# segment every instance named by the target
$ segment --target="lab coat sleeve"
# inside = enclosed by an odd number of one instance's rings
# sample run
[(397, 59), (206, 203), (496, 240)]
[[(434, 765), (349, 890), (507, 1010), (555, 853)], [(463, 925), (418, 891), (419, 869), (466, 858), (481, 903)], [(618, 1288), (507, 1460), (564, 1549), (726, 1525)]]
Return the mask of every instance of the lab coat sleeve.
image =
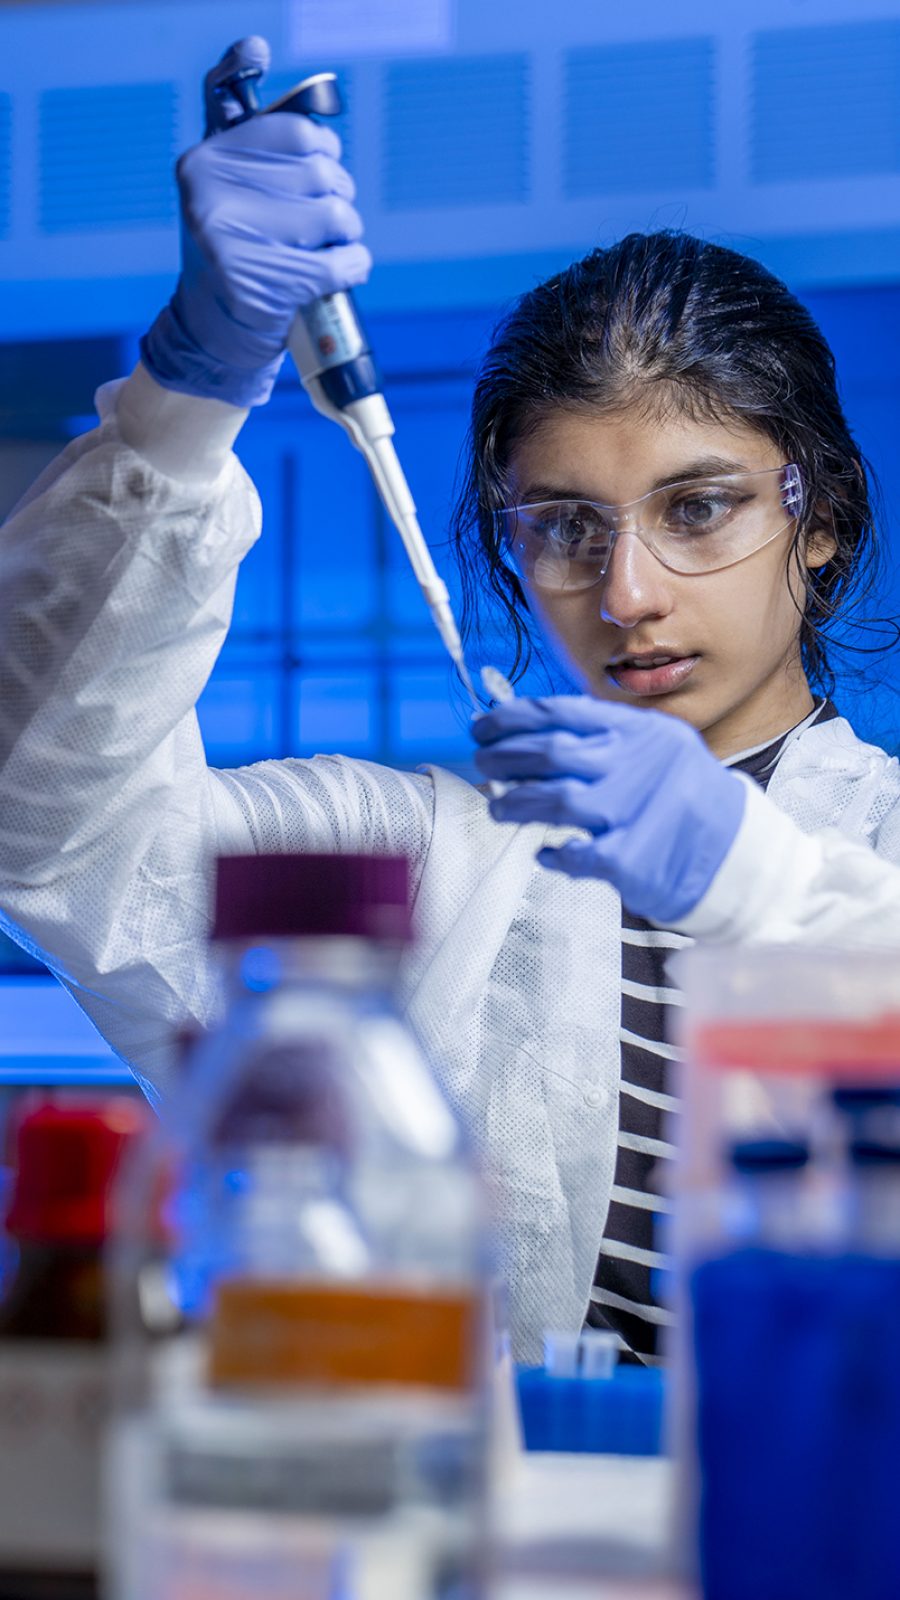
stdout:
[(900, 867), (867, 844), (831, 828), (807, 835), (750, 780), (742, 778), (747, 788), (747, 803), (737, 839), (704, 897), (687, 917), (676, 925), (677, 931), (708, 943), (811, 943), (868, 947), (900, 946)]
[[(209, 770), (194, 709), (229, 627), (237, 566), (260, 532), (259, 497), (230, 448), (244, 414), (224, 404), (167, 393), (141, 370), (115, 392), (100, 393), (101, 426), (67, 447), (0, 531), (0, 924), (50, 966), (151, 1094), (165, 1087), (173, 1026), (209, 1019), (217, 1001), (206, 955), (212, 861), (216, 852), (389, 845), (390, 803), (372, 770), (351, 762), (285, 762), (224, 774)], [(426, 809), (418, 789), (407, 799), (408, 833), (421, 854)]]

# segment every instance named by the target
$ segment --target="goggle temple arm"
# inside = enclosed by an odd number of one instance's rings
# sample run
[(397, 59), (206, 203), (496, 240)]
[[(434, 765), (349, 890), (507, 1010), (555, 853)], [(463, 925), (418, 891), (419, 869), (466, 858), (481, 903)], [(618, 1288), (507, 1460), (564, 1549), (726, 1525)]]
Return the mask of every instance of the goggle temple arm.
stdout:
[(781, 480), (781, 502), (783, 507), (792, 518), (799, 519), (802, 515), (805, 508), (806, 498), (804, 483), (799, 468), (791, 462), (783, 470)]

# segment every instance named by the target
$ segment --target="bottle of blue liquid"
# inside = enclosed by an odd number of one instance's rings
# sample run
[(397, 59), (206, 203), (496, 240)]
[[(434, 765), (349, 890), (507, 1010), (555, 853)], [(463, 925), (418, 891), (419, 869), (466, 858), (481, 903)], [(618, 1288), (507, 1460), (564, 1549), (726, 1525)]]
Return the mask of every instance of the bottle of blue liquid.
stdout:
[[(738, 1146), (734, 1164), (755, 1191), (759, 1228), (695, 1267), (691, 1279), (700, 1474), (699, 1554), (705, 1600), (813, 1600), (886, 1600), (900, 1593), (900, 1543), (896, 1536), (895, 1466), (900, 1446), (900, 1261), (884, 1252), (873, 1254), (864, 1228), (858, 1228), (853, 1248), (812, 1246), (790, 1219), (792, 1202), (800, 1219), (804, 1213), (803, 1176), (807, 1162), (783, 1149), (751, 1158)], [(860, 1147), (867, 1184), (872, 1170)]]

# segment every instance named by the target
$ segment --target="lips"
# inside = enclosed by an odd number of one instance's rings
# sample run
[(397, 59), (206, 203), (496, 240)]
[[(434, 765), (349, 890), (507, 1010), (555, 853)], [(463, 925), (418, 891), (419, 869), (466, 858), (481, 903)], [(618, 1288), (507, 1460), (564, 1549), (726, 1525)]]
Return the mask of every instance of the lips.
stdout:
[(699, 659), (697, 655), (688, 656), (660, 651), (623, 656), (609, 664), (606, 669), (607, 676), (621, 689), (630, 694), (641, 696), (663, 695), (681, 687), (693, 671)]

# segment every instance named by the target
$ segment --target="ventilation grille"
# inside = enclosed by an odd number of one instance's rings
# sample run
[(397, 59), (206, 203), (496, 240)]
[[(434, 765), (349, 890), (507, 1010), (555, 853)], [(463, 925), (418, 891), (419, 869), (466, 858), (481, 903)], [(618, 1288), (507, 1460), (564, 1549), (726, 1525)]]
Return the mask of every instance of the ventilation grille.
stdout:
[[(309, 73), (298, 69), (288, 73), (280, 72), (267, 75), (263, 81), (260, 93), (260, 101), (266, 106), (286, 94)], [(338, 116), (321, 120), (339, 135), (342, 145), (342, 160), (345, 165), (352, 167), (350, 112), (346, 110)], [(329, 70), (336, 70), (339, 88), (346, 108), (352, 105), (352, 82), (350, 73), (347, 69), (333, 68), (329, 65)]]
[(173, 167), (176, 151), (177, 88), (173, 83), (146, 84), (51, 90), (42, 95), (40, 111), (40, 219), (45, 233), (84, 232), (94, 228), (123, 228), (170, 224), (177, 212)]
[(760, 33), (752, 41), (751, 172), (756, 182), (849, 178), (900, 171), (900, 23), (889, 21), (815, 28), (790, 29)]
[(11, 223), (12, 138), (12, 101), (8, 94), (0, 93), (0, 237), (5, 238), (9, 236)]
[(523, 202), (528, 199), (529, 61), (525, 53), (497, 56), (394, 63), (387, 68), (385, 78), (385, 156), (382, 199), (388, 210)]
[(706, 188), (714, 183), (714, 129), (713, 106), (715, 58), (713, 39), (699, 38), (648, 44), (623, 45), (573, 51), (567, 53), (564, 117), (564, 190), (569, 199), (601, 194)]

